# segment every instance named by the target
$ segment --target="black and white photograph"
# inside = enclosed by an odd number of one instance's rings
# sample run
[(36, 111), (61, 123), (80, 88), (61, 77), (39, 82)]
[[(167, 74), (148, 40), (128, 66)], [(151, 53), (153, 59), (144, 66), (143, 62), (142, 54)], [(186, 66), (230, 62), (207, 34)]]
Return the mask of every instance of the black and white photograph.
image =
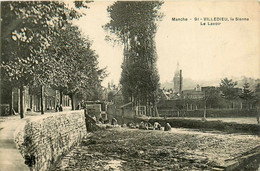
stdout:
[(134, 1), (92, 0), (83, 1), (65, 0), (54, 1), (50, 0), (10, 1), (0, 1), (1, 11), (0, 76), (0, 171), (203, 171), (260, 171), (260, 11), (260, 0), (175, 0), (155, 1), (138, 0)]

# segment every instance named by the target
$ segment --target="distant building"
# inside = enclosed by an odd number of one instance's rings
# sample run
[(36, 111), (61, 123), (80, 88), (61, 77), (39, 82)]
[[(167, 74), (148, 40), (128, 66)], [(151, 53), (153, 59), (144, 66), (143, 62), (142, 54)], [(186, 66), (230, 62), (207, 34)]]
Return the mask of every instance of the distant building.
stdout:
[(202, 92), (200, 85), (197, 85), (194, 89), (188, 90), (183, 90), (183, 78), (182, 71), (179, 66), (179, 63), (177, 63), (177, 68), (174, 74), (173, 81), (174, 86), (173, 87), (173, 92), (169, 95), (170, 99), (176, 99), (174, 100), (181, 99), (203, 99), (204, 97), (204, 92)]
[(183, 99), (203, 99), (204, 97), (204, 92), (200, 91), (192, 90), (183, 90), (182, 93)]
[(166, 91), (163, 89), (159, 89), (159, 99), (162, 100), (169, 100), (170, 98), (170, 92)]
[(206, 92), (211, 91), (209, 90), (214, 90), (219, 89), (217, 87), (213, 86), (208, 86), (204, 87), (201, 87), (201, 91)]
[(118, 107), (124, 104), (124, 99), (122, 93), (121, 87), (117, 87), (119, 88), (113, 90), (109, 90), (108, 93), (107, 100), (105, 101), (110, 102), (113, 104)]
[[(31, 88), (27, 86), (25, 87), (24, 88), (23, 94), (24, 104), (23, 102), (25, 114), (28, 110), (29, 111), (39, 112), (41, 109), (41, 92), (39, 87), (37, 88)], [(57, 104), (60, 104), (60, 91), (49, 88), (44, 88), (43, 101), (43, 107), (44, 111), (50, 110), (54, 110)], [(19, 113), (20, 111), (20, 89), (16, 88), (11, 88), (9, 94), (5, 94), (5, 96), (2, 96), (1, 99), (9, 99), (9, 101), (2, 104), (8, 105), (8, 111), (10, 111), (10, 106), (15, 111), (13, 112)], [(67, 95), (62, 94), (62, 107), (66, 107), (71, 105), (71, 98)], [(6, 111), (4, 115), (8, 115), (6, 113)]]

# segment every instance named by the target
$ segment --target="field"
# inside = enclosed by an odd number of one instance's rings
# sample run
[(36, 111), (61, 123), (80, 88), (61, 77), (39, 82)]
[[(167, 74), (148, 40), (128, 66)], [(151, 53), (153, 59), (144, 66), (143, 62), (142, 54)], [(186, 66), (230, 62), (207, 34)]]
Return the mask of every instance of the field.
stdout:
[[(52, 168), (52, 170), (139, 170), (221, 170), (234, 167), (237, 161), (241, 161), (246, 156), (254, 153), (259, 154), (259, 149), (260, 139), (258, 136), (233, 134), (226, 134), (219, 132), (215, 133), (194, 131), (187, 129), (177, 129), (173, 128), (170, 132), (155, 130), (143, 130), (124, 128), (114, 128), (100, 131), (93, 133), (89, 133), (80, 146), (79, 146), (74, 149)], [(240, 166), (240, 170), (257, 170), (260, 162), (255, 159), (249, 165), (247, 164)]]

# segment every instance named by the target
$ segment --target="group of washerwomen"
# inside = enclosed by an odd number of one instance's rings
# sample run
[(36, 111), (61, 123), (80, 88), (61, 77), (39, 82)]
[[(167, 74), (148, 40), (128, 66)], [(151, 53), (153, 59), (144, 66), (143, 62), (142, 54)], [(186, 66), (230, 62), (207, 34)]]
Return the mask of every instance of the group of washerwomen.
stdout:
[[(132, 129), (136, 129), (137, 127), (137, 129), (150, 130), (162, 130), (163, 127), (162, 127), (160, 123), (156, 122), (152, 125), (152, 124), (148, 122), (142, 122), (144, 121), (140, 122), (140, 124), (136, 124), (133, 122), (129, 122), (128, 124), (124, 124), (120, 127), (127, 127)], [(164, 131), (170, 131), (171, 129), (171, 125), (168, 123), (167, 122), (164, 128)], [(111, 125), (115, 125), (117, 124), (117, 120), (114, 118), (113, 117), (111, 124)]]
[[(143, 122), (143, 120), (140, 124), (136, 124), (132, 122), (128, 123), (127, 126), (132, 129), (139, 128), (137, 129), (150, 130), (162, 130), (163, 128), (160, 123), (156, 122), (154, 122), (153, 126), (152, 124), (148, 122)], [(167, 122), (164, 128), (164, 131), (170, 131), (171, 129), (171, 125), (168, 123)]]
[[(136, 129), (151, 130), (162, 130), (163, 128), (160, 123), (156, 122), (152, 125), (152, 124), (148, 122), (142, 122), (144, 121), (140, 122), (140, 124), (137, 124), (133, 122), (129, 122), (128, 124), (124, 124), (120, 126), (123, 127), (127, 127), (133, 129), (138, 128)], [(104, 124), (108, 124), (109, 122), (109, 120), (104, 120), (101, 118), (97, 121), (95, 117), (93, 119), (98, 123)], [(164, 131), (170, 131), (171, 129), (171, 125), (168, 123), (167, 122), (164, 128)], [(117, 120), (116, 118), (112, 118), (111, 123), (111, 125), (117, 125), (118, 123), (117, 124)]]

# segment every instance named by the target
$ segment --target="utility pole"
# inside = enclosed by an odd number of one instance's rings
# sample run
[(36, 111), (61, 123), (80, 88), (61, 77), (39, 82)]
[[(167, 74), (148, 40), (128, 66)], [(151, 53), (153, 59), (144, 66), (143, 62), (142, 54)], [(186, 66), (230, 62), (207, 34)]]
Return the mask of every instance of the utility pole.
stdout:
[(207, 107), (206, 109), (207, 102), (206, 95), (206, 90), (204, 93), (204, 104), (205, 102), (204, 111), (203, 120), (206, 120), (206, 111)]

